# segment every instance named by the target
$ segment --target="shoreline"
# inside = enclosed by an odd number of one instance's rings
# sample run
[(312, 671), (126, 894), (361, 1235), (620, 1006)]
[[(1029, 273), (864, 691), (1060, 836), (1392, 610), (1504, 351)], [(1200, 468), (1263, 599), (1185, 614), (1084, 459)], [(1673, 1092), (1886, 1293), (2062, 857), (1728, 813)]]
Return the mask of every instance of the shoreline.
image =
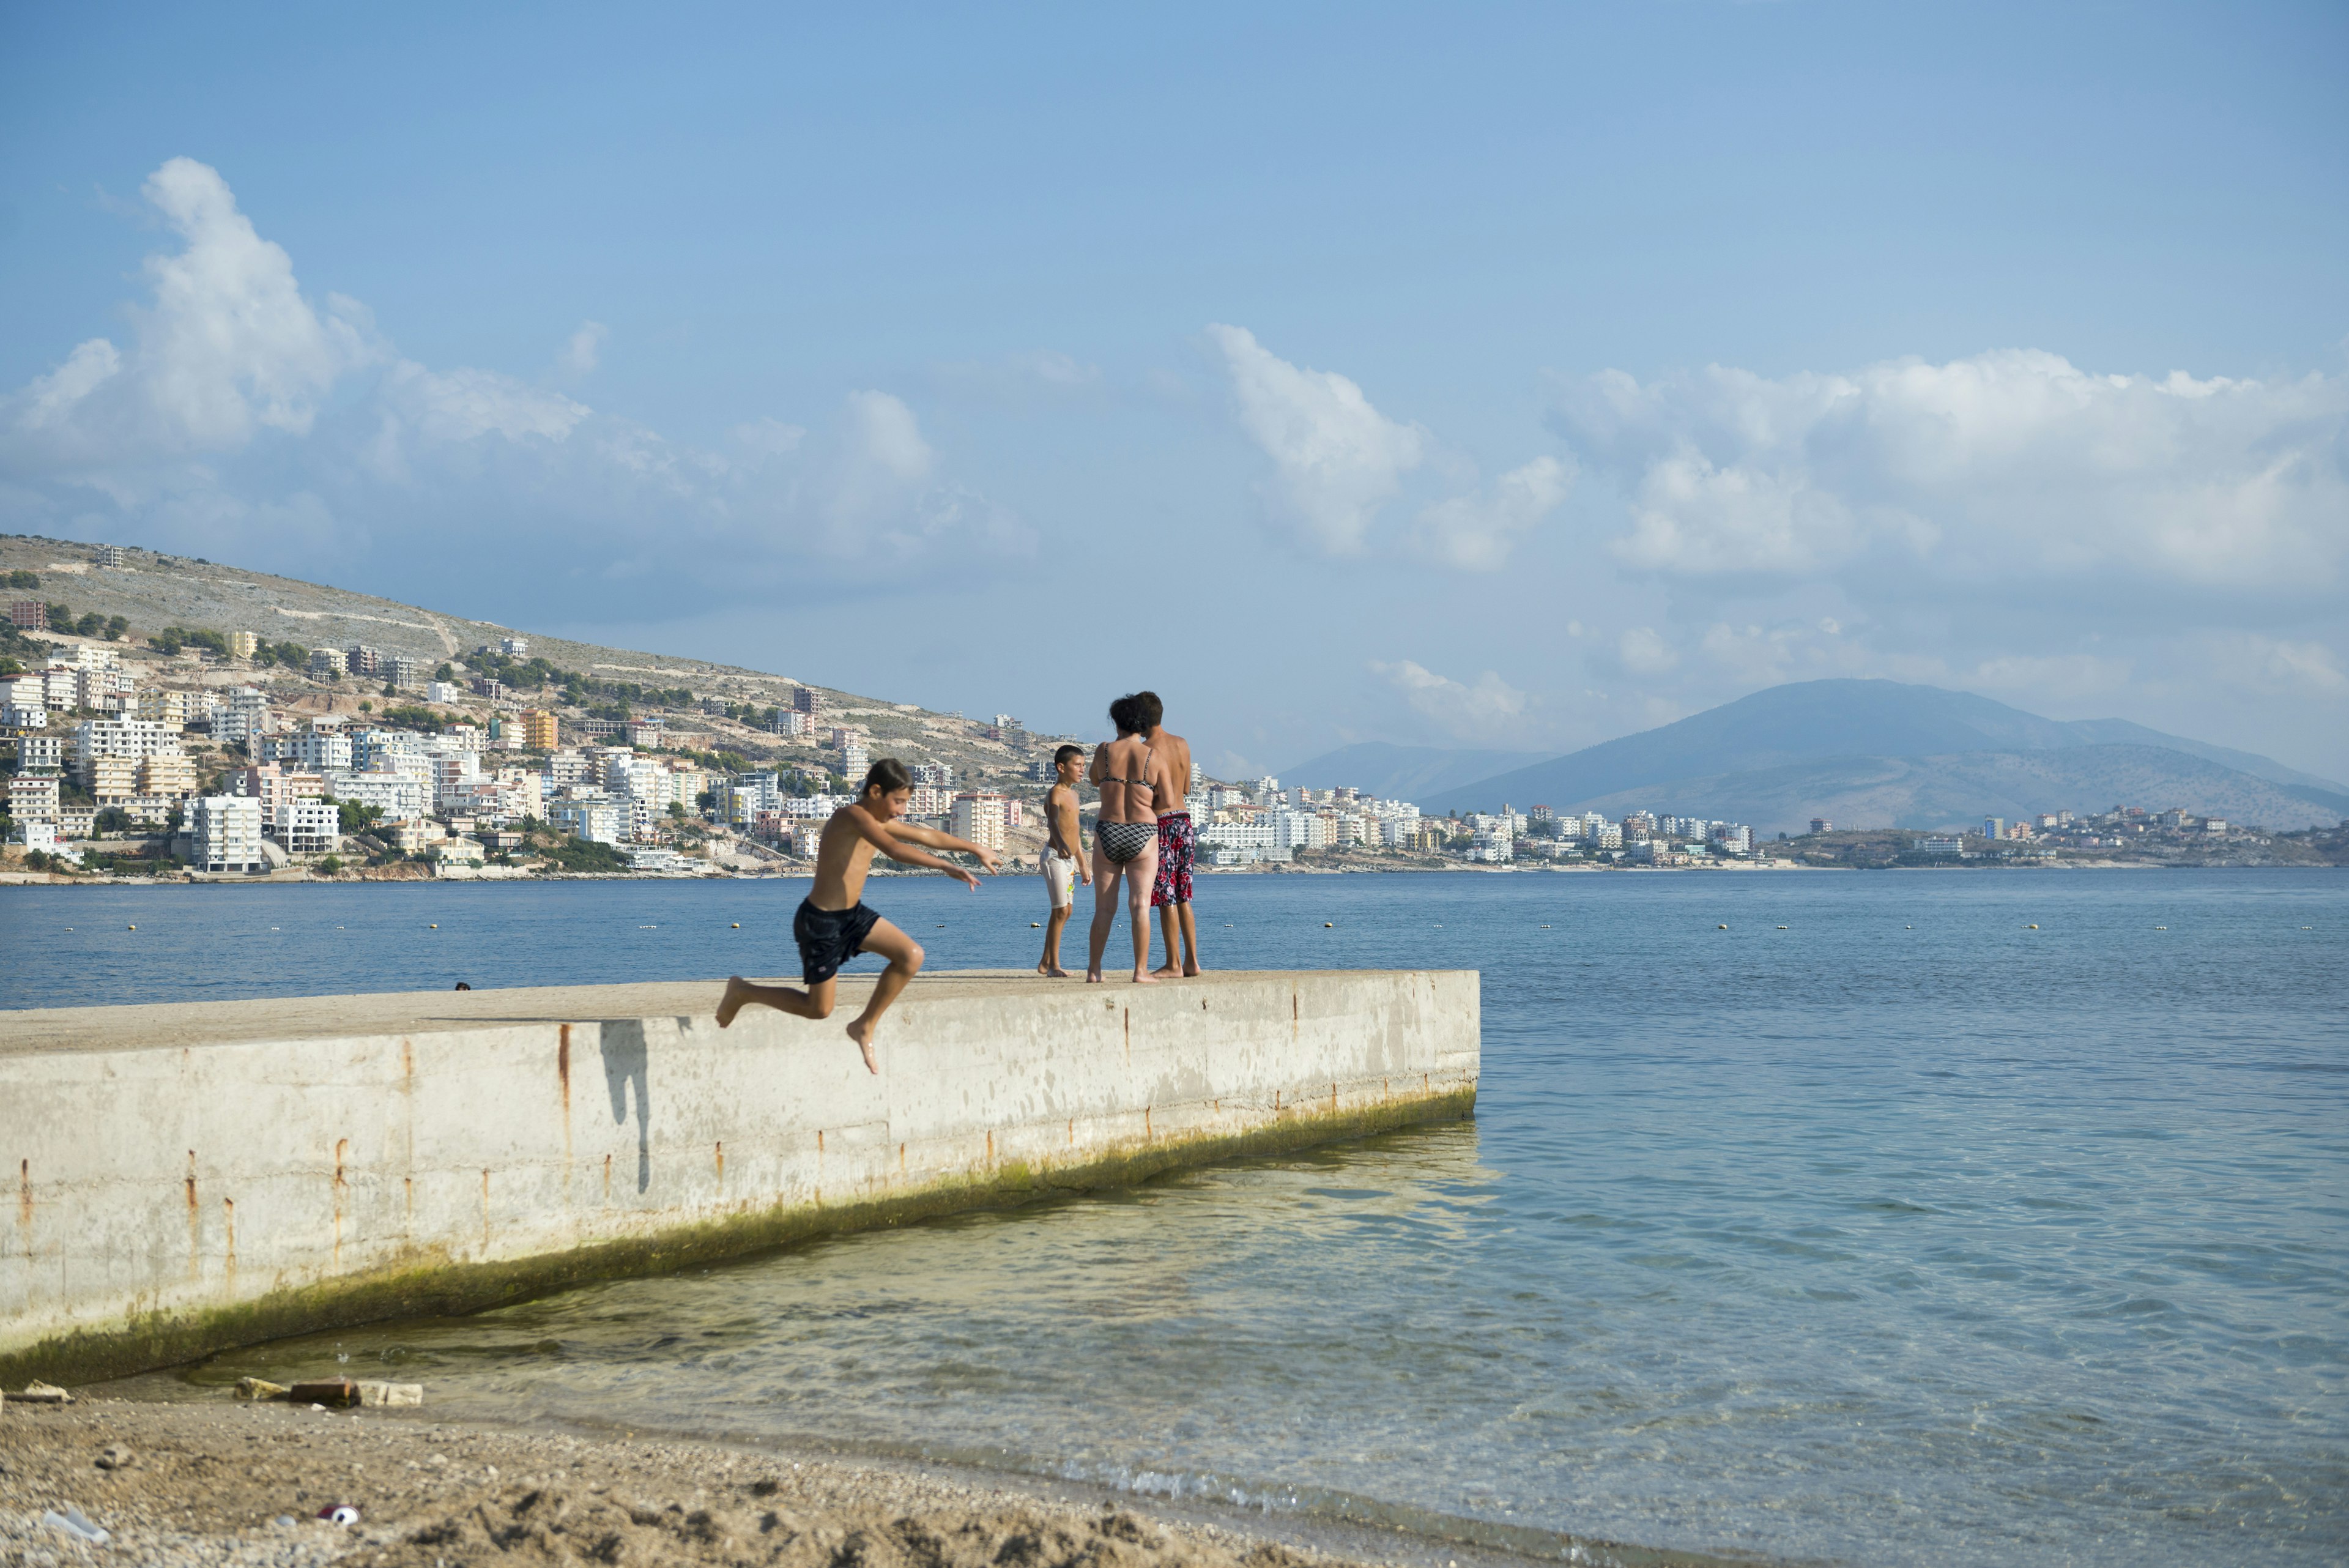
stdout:
[[(1523, 1540), (1523, 1549), (1312, 1515), (1129, 1493), (1106, 1485), (740, 1438), (437, 1418), (427, 1410), (339, 1410), (233, 1401), (226, 1397), (153, 1399), (108, 1393), (57, 1408), (9, 1400), (0, 1411), (0, 1547), (28, 1561), (67, 1561), (72, 1538), (41, 1522), (43, 1512), (73, 1506), (114, 1535), (105, 1550), (129, 1563), (343, 1563), (357, 1568), (446, 1568), (523, 1553), (534, 1563), (860, 1564), (887, 1568), (1506, 1568), (1557, 1560), (1638, 1568), (1710, 1568), (1763, 1558), (1674, 1552), (1493, 1525)], [(347, 1502), (360, 1512), (347, 1530), (316, 1519), (320, 1510)]]

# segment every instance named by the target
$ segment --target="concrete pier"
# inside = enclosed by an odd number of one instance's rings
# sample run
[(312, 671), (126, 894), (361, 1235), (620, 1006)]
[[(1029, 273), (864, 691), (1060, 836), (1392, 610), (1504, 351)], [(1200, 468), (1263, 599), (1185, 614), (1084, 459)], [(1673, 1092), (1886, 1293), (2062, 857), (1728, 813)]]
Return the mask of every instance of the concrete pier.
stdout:
[(655, 1272), (832, 1232), (1142, 1179), (1171, 1168), (1471, 1114), (1479, 1072), (1479, 977), (1473, 971), (1233, 972), (1152, 987), (1095, 986), (990, 971), (924, 976), (885, 1021), (875, 1077), (842, 1032), (870, 982), (844, 982), (836, 1015), (819, 1024), (754, 1008), (721, 1033), (711, 1014), (723, 981), (40, 1010), (0, 1014), (0, 1157), (16, 1192), (0, 1235), (0, 1386), (123, 1375), (283, 1334), (408, 1314), (475, 1310), (595, 1278)]

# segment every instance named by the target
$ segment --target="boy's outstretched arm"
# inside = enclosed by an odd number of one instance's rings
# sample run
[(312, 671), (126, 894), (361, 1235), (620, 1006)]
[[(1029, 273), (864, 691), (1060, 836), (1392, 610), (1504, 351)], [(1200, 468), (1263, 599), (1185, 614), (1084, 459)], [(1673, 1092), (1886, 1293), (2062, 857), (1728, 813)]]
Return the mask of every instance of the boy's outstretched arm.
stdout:
[[(993, 852), (948, 834), (900, 822), (892, 822), (885, 826), (885, 831), (899, 839), (926, 846), (933, 848), (960, 852), (973, 856), (991, 873), (999, 870), (998, 858)], [(893, 850), (892, 855), (900, 859), (907, 858)]]
[(882, 825), (860, 808), (852, 806), (848, 810), (856, 831), (880, 852), (899, 862), (943, 871), (977, 888), (977, 878), (967, 867), (926, 853), (897, 836), (893, 830), (897, 825)]

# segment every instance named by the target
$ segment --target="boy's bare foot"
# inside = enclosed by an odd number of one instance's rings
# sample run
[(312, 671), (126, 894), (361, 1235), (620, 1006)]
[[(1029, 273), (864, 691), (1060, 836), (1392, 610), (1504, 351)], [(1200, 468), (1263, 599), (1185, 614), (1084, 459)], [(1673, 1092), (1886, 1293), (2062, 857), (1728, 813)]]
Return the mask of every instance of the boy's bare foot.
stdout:
[(869, 1072), (877, 1075), (878, 1067), (873, 1043), (877, 1032), (877, 1021), (868, 1021), (861, 1018), (848, 1024), (844, 1033), (857, 1044)]
[(1197, 978), (1202, 972), (1201, 968), (1195, 963), (1183, 968), (1182, 973), (1185, 978)]
[(1052, 967), (1040, 971), (1045, 978), (1067, 978), (1070, 972), (1058, 967)]
[(1138, 969), (1133, 973), (1133, 983), (1140, 984), (1153, 984), (1158, 982), (1154, 976)]
[(1151, 973), (1161, 979), (1183, 978), (1185, 971), (1171, 961), (1161, 966)]
[(740, 976), (730, 976), (725, 992), (716, 1011), (717, 1023), (721, 1029), (730, 1026), (747, 999), (748, 984)]

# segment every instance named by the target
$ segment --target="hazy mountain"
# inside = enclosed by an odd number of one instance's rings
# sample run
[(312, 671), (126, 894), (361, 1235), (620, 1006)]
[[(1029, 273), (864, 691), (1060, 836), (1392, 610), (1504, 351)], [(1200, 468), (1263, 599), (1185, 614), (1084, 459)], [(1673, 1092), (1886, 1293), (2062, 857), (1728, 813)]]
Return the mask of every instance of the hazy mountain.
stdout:
[(1344, 747), (1282, 771), (1277, 775), (1285, 787), (1327, 788), (1346, 785), (1356, 786), (1382, 798), (1418, 800), (1429, 794), (1485, 779), (1542, 760), (1544, 753), (1400, 746), (1384, 742), (1363, 742)]
[(2283, 827), (2331, 821), (2349, 812), (2349, 787), (2292, 770), (2267, 758), (2169, 735), (2119, 720), (2055, 722), (1971, 693), (1880, 680), (1833, 680), (1778, 686), (1666, 726), (1419, 796), (1422, 806), (1433, 811), (1494, 809), (1502, 804), (1606, 811), (1619, 802), (1744, 821), (1773, 832), (1793, 829), (1818, 814), (1857, 826), (1940, 826), (1982, 816), (2058, 809), (2102, 810), (2121, 800), (2152, 808), (2177, 805)]

